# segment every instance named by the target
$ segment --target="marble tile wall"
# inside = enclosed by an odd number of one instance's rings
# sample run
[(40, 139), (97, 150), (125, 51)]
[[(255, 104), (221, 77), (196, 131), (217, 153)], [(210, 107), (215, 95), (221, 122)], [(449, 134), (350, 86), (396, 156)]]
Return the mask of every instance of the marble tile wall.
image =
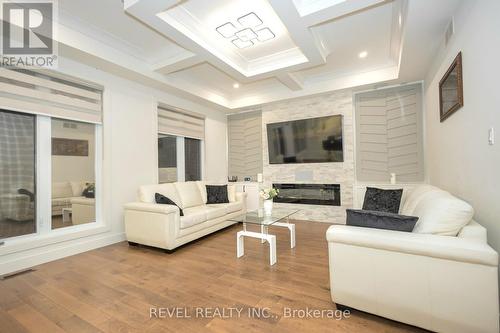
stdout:
[[(353, 118), (353, 96), (351, 91), (341, 91), (324, 95), (280, 102), (262, 106), (263, 166), (264, 187), (270, 187), (272, 183), (328, 183), (341, 184), (341, 206), (296, 205), (292, 204), (275, 203), (276, 206), (291, 207), (300, 210), (292, 217), (296, 219), (345, 224), (345, 209), (353, 207), (353, 192), (355, 179), (354, 168), (354, 141)], [(269, 123), (325, 116), (343, 114), (343, 130), (344, 162), (334, 163), (291, 164), (269, 165), (266, 125)], [(311, 180), (296, 180), (297, 172), (311, 175)]]

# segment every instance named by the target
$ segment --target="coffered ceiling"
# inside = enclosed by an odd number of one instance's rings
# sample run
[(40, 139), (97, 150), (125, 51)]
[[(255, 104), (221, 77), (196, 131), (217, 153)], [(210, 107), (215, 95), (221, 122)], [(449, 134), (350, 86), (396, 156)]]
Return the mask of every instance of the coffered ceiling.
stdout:
[[(412, 66), (425, 69), (443, 34), (446, 26), (460, 0), (440, 0), (438, 6), (431, 0), (197, 0), (125, 0), (123, 4), (118, 0), (60, 0), (60, 22), (64, 27), (61, 35), (62, 53), (104, 67), (112, 67), (114, 72), (166, 90), (179, 92), (186, 97), (207, 103), (229, 112), (279, 100), (397, 80), (403, 77), (408, 80), (423, 79), (424, 73), (412, 71)], [(408, 49), (416, 49), (420, 57), (410, 54), (413, 64), (408, 64), (403, 60)], [(439, 33), (417, 33), (420, 25)], [(414, 47), (427, 42), (433, 49), (422, 50)], [(90, 45), (91, 40), (103, 44), (100, 48)]]

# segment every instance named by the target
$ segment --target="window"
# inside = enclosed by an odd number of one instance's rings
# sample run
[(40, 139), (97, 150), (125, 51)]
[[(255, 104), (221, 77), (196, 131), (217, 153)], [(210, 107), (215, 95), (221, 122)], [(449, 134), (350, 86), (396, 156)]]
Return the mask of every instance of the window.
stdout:
[(4, 87), (0, 104), (0, 240), (27, 235), (46, 235), (56, 229), (94, 222), (98, 219), (100, 173), (102, 132), (102, 89), (90, 83), (67, 77), (54, 73), (43, 73), (22, 69), (1, 69), (0, 74), (0, 81)]
[(177, 139), (175, 136), (171, 136), (159, 134), (158, 141), (158, 157), (159, 179), (159, 183), (165, 183), (176, 182), (178, 178), (177, 177)]
[(159, 183), (167, 183), (179, 181), (194, 181), (202, 179), (202, 140), (162, 134), (158, 134), (158, 161)]
[(0, 239), (2, 239), (35, 233), (37, 229), (36, 222), (36, 188), (35, 184), (36, 132), (35, 116), (31, 115), (0, 110)]
[(165, 183), (179, 181), (194, 181), (202, 179), (203, 142), (205, 135), (205, 119), (202, 115), (189, 111), (163, 105), (158, 105), (158, 153), (159, 183)]
[(186, 138), (185, 139), (185, 181), (194, 181), (201, 180), (201, 141), (196, 139)]
[(93, 222), (96, 220), (95, 203), (95, 131), (96, 125), (86, 123), (52, 118), (51, 123), (52, 154), (51, 158), (52, 170), (51, 212), (52, 218), (52, 229), (54, 229)]

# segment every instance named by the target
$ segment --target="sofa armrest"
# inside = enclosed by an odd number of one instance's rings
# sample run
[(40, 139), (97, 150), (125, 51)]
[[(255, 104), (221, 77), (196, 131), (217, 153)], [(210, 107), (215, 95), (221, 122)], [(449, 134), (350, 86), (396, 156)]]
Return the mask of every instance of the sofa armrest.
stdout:
[(124, 205), (125, 210), (131, 210), (147, 212), (153, 213), (172, 214), (176, 213), (180, 215), (180, 211), (178, 207), (174, 205), (162, 204), (149, 203), (139, 202), (131, 202), (133, 203), (128, 203)]
[(498, 266), (498, 253), (494, 250), (485, 242), (480, 242), (470, 241), (464, 238), (426, 234), (411, 233), (387, 230), (340, 225), (332, 225), (327, 231), (326, 237), (329, 243), (339, 243), (356, 246), (417, 255), (470, 263), (492, 266)]

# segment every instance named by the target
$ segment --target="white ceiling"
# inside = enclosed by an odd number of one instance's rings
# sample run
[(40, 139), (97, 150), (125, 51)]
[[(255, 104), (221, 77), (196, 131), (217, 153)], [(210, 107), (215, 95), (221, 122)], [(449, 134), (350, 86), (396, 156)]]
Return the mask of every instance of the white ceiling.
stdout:
[[(119, 0), (59, 0), (61, 24), (75, 33), (62, 35), (60, 42), (71, 46), (73, 57), (76, 49), (80, 49), (79, 61), (87, 59), (94, 64), (98, 60), (102, 60), (103, 66), (113, 65), (113, 73), (120, 73), (129, 78), (136, 76), (142, 83), (145, 77), (154, 86), (181, 92), (184, 96), (213, 105), (229, 112), (279, 100), (341, 89), (390, 82), (423, 80), (433, 55), (443, 38), (444, 30), (462, 0), (283, 0), (125, 0), (125, 5)], [(263, 22), (262, 26), (269, 27), (277, 37), (262, 43), (254, 40), (256, 45), (240, 50), (231, 43), (232, 37), (228, 39), (219, 35), (215, 29), (228, 21), (238, 27), (238, 18), (253, 11)], [(85, 37), (103, 44), (101, 48), (84, 43)], [(367, 51), (367, 57), (360, 59), (358, 54)], [(237, 82), (240, 88), (232, 87)]]

